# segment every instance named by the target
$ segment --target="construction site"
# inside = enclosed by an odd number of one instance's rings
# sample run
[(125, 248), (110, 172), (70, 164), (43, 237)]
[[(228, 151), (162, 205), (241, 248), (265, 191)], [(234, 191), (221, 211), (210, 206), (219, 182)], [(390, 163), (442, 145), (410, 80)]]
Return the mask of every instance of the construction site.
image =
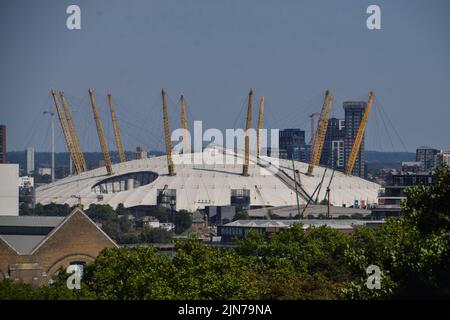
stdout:
[[(296, 206), (299, 217), (305, 217), (304, 212), (309, 205), (323, 204), (330, 216), (330, 207), (368, 207), (376, 202), (380, 185), (352, 174), (360, 152), (370, 111), (374, 100), (374, 92), (370, 92), (357, 130), (343, 170), (338, 170), (333, 166), (319, 165), (334, 97), (328, 89), (323, 96), (323, 104), (320, 111), (310, 116), (313, 135), (311, 137), (311, 152), (308, 163), (292, 159), (280, 159), (276, 150), (266, 150), (261, 147), (261, 133), (264, 128), (264, 97), (260, 96), (257, 124), (253, 127), (253, 89), (246, 98), (245, 136), (244, 147), (231, 149), (217, 144), (211, 144), (196, 150), (184, 136), (181, 151), (174, 152), (171, 137), (171, 125), (188, 131), (188, 120), (184, 95), (180, 99), (180, 124), (170, 123), (166, 91), (161, 91), (162, 118), (165, 155), (133, 160), (126, 158), (121, 136), (120, 125), (112, 95), (107, 94), (113, 132), (115, 144), (119, 157), (119, 163), (112, 163), (110, 152), (93, 90), (89, 89), (88, 94), (103, 156), (102, 167), (88, 169), (69, 104), (63, 92), (50, 91), (65, 141), (75, 172), (69, 177), (36, 188), (36, 202), (45, 205), (50, 203), (76, 205), (87, 208), (92, 204), (108, 204), (115, 208), (120, 204), (137, 211), (154, 206), (163, 206), (178, 210), (194, 211), (219, 207), (233, 207), (246, 210), (269, 207)], [(224, 157), (235, 159), (232, 163), (223, 161)], [(256, 138), (248, 133), (256, 129)], [(191, 160), (199, 157), (202, 163)]]

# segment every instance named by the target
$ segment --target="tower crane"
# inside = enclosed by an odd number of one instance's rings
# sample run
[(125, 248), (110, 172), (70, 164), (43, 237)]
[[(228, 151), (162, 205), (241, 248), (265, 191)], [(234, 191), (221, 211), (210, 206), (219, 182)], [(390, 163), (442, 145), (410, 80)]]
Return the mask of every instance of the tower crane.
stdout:
[(67, 123), (67, 122), (60, 104), (55, 90), (53, 89), (52, 88), (51, 92), (55, 105), (60, 123), (63, 134), (66, 141), (67, 147), (71, 158), (75, 166), (75, 169), (77, 173), (81, 173), (82, 169), (76, 157), (76, 153), (73, 145), (72, 140), (69, 129)]
[(172, 147), (170, 131), (170, 127), (167, 106), (167, 98), (164, 90), (163, 88), (161, 92), (162, 94), (163, 116), (163, 120), (165, 136), (166, 153), (167, 157), (167, 164), (168, 168), (169, 176), (173, 176), (175, 175), (174, 166), (172, 158)]
[(333, 99), (333, 96), (328, 89), (325, 93), (325, 97), (320, 116), (319, 121), (318, 127), (315, 134), (313, 142), (312, 151), (310, 161), (307, 172), (307, 175), (311, 175), (315, 166), (317, 166), (320, 162), (323, 146), (327, 129), (329, 116)]
[(82, 171), (87, 171), (87, 167), (83, 152), (82, 151), (80, 141), (78, 137), (77, 131), (74, 124), (70, 111), (67, 101), (64, 94), (64, 91), (60, 91), (60, 95), (62, 103), (66, 117), (67, 122), (75, 153), (77, 160)]
[(364, 110), (356, 136), (354, 142), (353, 146), (348, 158), (345, 172), (347, 175), (351, 175), (353, 170), (354, 165), (360, 149), (361, 143), (363, 139), (370, 111), (373, 104), (375, 94), (374, 90), (369, 93), (369, 98), (365, 109)]
[(251, 88), (248, 97), (247, 119), (246, 120), (245, 141), (245, 155), (243, 167), (243, 171), (242, 175), (244, 176), (248, 176), (249, 163), (250, 143), (249, 129), (252, 127), (252, 107), (253, 91)]
[(116, 146), (118, 153), (120, 162), (125, 162), (126, 158), (123, 145), (119, 128), (117, 118), (116, 119), (115, 107), (113, 103), (112, 96), (109, 92), (108, 96), (108, 100), (111, 116), (113, 127)]
[(94, 98), (93, 91), (94, 90), (90, 89), (88, 91), (90, 98), (91, 103), (93, 112), (98, 134), (100, 144), (103, 155), (103, 157), (107, 171), (108, 175), (112, 175), (113, 174), (112, 165), (109, 153), (108, 147), (106, 141), (102, 124), (101, 120), (99, 116), (96, 103)]

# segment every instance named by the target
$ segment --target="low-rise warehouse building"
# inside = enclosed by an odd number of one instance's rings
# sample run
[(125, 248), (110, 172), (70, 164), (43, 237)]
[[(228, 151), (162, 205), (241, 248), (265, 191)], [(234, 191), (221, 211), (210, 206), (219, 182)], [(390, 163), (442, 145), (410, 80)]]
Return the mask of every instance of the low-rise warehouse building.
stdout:
[(218, 234), (221, 238), (221, 242), (226, 243), (232, 242), (236, 239), (242, 239), (252, 230), (263, 233), (267, 238), (271, 234), (285, 230), (291, 227), (295, 224), (301, 223), (304, 230), (310, 229), (312, 227), (316, 227), (327, 226), (345, 234), (349, 234), (353, 232), (354, 228), (359, 227), (376, 227), (385, 222), (383, 221), (346, 219), (307, 219), (303, 220), (238, 220), (218, 227)]

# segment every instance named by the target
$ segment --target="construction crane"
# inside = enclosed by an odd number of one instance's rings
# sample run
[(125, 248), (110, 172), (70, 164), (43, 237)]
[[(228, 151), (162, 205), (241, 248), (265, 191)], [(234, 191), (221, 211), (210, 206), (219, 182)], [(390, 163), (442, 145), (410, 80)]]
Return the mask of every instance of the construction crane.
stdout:
[(73, 122), (68, 104), (64, 94), (64, 91), (60, 91), (60, 95), (66, 118), (72, 142), (77, 160), (82, 171), (87, 171), (87, 167), (83, 152), (82, 151), (80, 141), (78, 137), (77, 131)]
[(111, 94), (108, 94), (108, 100), (111, 116), (113, 127), (116, 146), (118, 153), (120, 162), (125, 162), (126, 158), (123, 145), (119, 128), (117, 118), (116, 119), (115, 107), (113, 103), (112, 96)]
[(316, 123), (315, 118), (319, 116), (321, 114), (316, 112), (309, 115), (311, 123), (310, 141), (309, 142), (310, 145), (313, 145), (314, 141), (315, 129), (315, 125)]
[(312, 151), (310, 161), (307, 172), (307, 175), (312, 175), (313, 170), (315, 165), (316, 167), (320, 162), (323, 146), (327, 129), (328, 124), (328, 120), (331, 108), (333, 97), (328, 89), (325, 93), (325, 97), (323, 106), (321, 112), (318, 127), (314, 136), (314, 142), (312, 147)]
[(97, 108), (92, 89), (89, 89), (88, 91), (90, 98), (91, 103), (93, 112), (98, 134), (100, 144), (103, 155), (103, 157), (107, 171), (108, 175), (112, 175), (113, 173), (112, 165), (109, 153), (108, 147), (106, 141), (102, 124), (101, 120), (99, 116)]
[(361, 143), (363, 139), (368, 119), (369, 114), (374, 100), (375, 92), (371, 90), (369, 97), (366, 108), (364, 109), (363, 113), (354, 143), (348, 159), (345, 171), (347, 175), (351, 175), (353, 170), (354, 165), (360, 149)]
[(183, 130), (183, 153), (189, 153), (190, 151), (190, 146), (189, 148), (190, 141), (188, 141), (187, 121), (185, 105), (185, 100), (184, 95), (181, 95), (181, 99), (180, 97), (181, 103), (181, 126)]
[(257, 157), (259, 157), (261, 150), (261, 145), (260, 136), (263, 125), (264, 107), (265, 100), (264, 96), (261, 96), (260, 99), (260, 105), (258, 118), (257, 137), (257, 148), (256, 153), (257, 151)]
[(63, 134), (66, 141), (67, 147), (71, 158), (75, 166), (75, 169), (77, 173), (81, 173), (82, 172), (82, 168), (80, 167), (79, 163), (76, 158), (75, 152), (67, 122), (60, 104), (59, 103), (57, 95), (55, 90), (53, 89), (52, 88), (51, 92), (55, 105), (60, 123)]
[(166, 153), (169, 176), (173, 176), (175, 175), (174, 166), (172, 158), (172, 147), (170, 131), (170, 127), (167, 106), (167, 98), (164, 90), (163, 88), (161, 92), (162, 94), (162, 98), (163, 116), (163, 120), (165, 136)]
[(246, 121), (245, 140), (245, 155), (243, 167), (243, 176), (248, 176), (249, 163), (250, 143), (249, 129), (252, 127), (252, 107), (253, 91), (251, 88), (248, 97), (248, 102), (247, 117)]

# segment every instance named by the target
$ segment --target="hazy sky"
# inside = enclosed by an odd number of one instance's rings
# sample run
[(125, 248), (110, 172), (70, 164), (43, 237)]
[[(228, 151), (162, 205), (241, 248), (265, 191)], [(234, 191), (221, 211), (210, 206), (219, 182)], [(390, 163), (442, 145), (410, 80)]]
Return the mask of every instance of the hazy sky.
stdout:
[[(204, 0), (118, 1), (46, 1), (0, 0), (0, 122), (8, 126), (8, 150), (24, 150), (28, 145), (45, 152), (50, 150), (49, 117), (42, 112), (54, 107), (49, 94), (52, 87), (66, 92), (85, 151), (100, 150), (87, 93), (89, 87), (94, 88), (110, 146), (114, 150), (106, 93), (111, 91), (114, 97), (125, 146), (129, 151), (138, 145), (163, 150), (160, 91), (163, 86), (169, 93), (172, 129), (179, 126), (179, 95), (183, 93), (188, 101), (188, 121), (203, 120), (203, 127), (230, 128), (242, 126), (245, 114), (241, 113), (249, 87), (254, 88), (256, 98), (263, 94), (266, 99), (266, 126), (279, 128), (298, 127), (309, 131), (309, 113), (320, 110), (324, 90), (330, 87), (336, 99), (333, 115), (342, 116), (342, 101), (367, 99), (368, 91), (376, 90), (377, 100), (368, 125), (366, 149), (405, 151), (402, 140), (410, 152), (420, 145), (429, 145), (450, 150), (450, 103), (446, 95), (450, 90), (450, 1), (443, 0), (347, 1)], [(66, 25), (66, 9), (71, 3), (81, 6), (81, 30), (67, 30)], [(381, 6), (381, 30), (367, 30), (366, 25), (366, 9), (371, 3)], [(56, 120), (57, 151), (66, 149)]]

